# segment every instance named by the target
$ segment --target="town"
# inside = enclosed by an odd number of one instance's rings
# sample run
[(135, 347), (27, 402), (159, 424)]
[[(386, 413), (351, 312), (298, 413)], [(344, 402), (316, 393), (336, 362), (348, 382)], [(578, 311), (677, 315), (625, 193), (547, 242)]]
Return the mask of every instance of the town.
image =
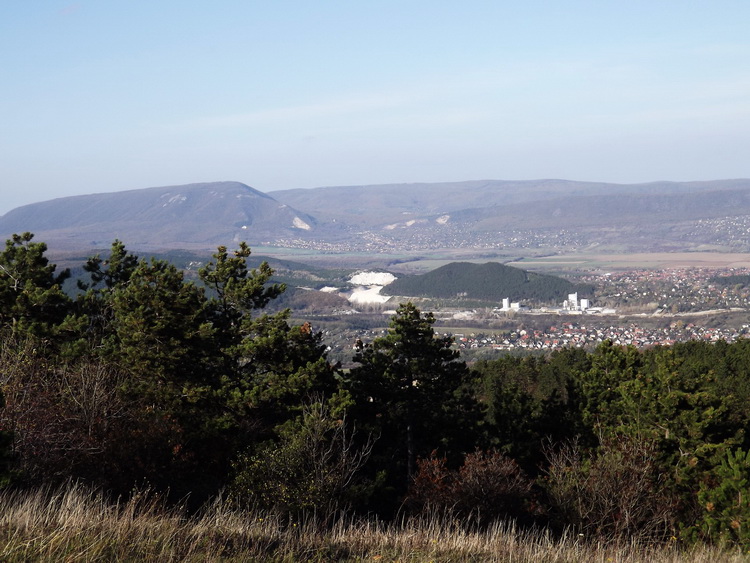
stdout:
[[(435, 311), (437, 333), (454, 337), (454, 345), (466, 359), (492, 357), (507, 353), (542, 353), (568, 347), (592, 349), (604, 341), (641, 348), (691, 341), (732, 342), (750, 335), (750, 268), (678, 268), (657, 270), (644, 269), (610, 272), (589, 272), (577, 278), (596, 287), (591, 299), (572, 294), (560, 303), (531, 307), (510, 297), (505, 299), (495, 307), (479, 308), (443, 308)], [(333, 356), (345, 362), (351, 353), (351, 345), (358, 339), (367, 342), (385, 334), (385, 320), (392, 303), (383, 303), (382, 326), (341, 331), (325, 329), (323, 333)], [(429, 303), (424, 303), (423, 310), (430, 311)]]
[(558, 326), (553, 325), (545, 330), (529, 330), (521, 329), (504, 335), (481, 333), (453, 334), (457, 348), (462, 350), (484, 348), (505, 351), (521, 350), (534, 351), (542, 351), (559, 349), (565, 347), (591, 348), (607, 340), (617, 345), (631, 345), (639, 348), (694, 340), (701, 341), (725, 341), (729, 343), (748, 335), (750, 325), (744, 324), (739, 328), (711, 328), (677, 321), (664, 328), (647, 328), (633, 323), (623, 326), (595, 327), (577, 323), (564, 323)]

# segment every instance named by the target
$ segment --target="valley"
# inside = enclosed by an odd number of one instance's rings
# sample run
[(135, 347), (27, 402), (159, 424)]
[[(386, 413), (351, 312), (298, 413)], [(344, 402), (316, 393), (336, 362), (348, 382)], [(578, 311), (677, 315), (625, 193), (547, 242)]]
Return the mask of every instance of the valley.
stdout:
[[(742, 334), (750, 306), (746, 282), (718, 288), (714, 277), (744, 275), (750, 267), (750, 180), (721, 180), (710, 182), (662, 182), (629, 185), (553, 180), (521, 181), (484, 180), (465, 182), (312, 188), (264, 193), (238, 182), (214, 182), (62, 198), (18, 208), (0, 217), (0, 233), (31, 231), (48, 245), (51, 260), (76, 272), (88, 256), (107, 253), (110, 242), (120, 238), (134, 253), (167, 258), (193, 278), (219, 244), (232, 248), (244, 240), (252, 247), (251, 267), (267, 259), (287, 290), (276, 306), (290, 308), (301, 323), (308, 319), (326, 333), (333, 353), (345, 359), (353, 340), (385, 327), (398, 302), (413, 300), (421, 309), (433, 311), (445, 332), (499, 335), (475, 338), (463, 348), (466, 355), (537, 350), (566, 344), (587, 346), (599, 340), (585, 331), (606, 331), (616, 341), (645, 345), (696, 338), (729, 339)], [(499, 289), (472, 294), (471, 286), (491, 290), (498, 272), (480, 275), (479, 271), (508, 266), (532, 276), (551, 276), (562, 280), (557, 294), (533, 297)], [(558, 310), (575, 285), (590, 286), (591, 311), (582, 316)], [(465, 269), (477, 271), (439, 293), (428, 290), (446, 282), (419, 278), (462, 263), (450, 277)], [(366, 272), (395, 277), (393, 288), (351, 282), (352, 276)], [(576, 340), (557, 339), (554, 329), (567, 323), (584, 336)], [(708, 336), (693, 328), (675, 332), (670, 326), (675, 323), (726, 331)], [(523, 310), (502, 310), (502, 299), (523, 304)], [(516, 343), (512, 334), (531, 329), (528, 337)], [(648, 333), (644, 338), (631, 338), (632, 331)]]

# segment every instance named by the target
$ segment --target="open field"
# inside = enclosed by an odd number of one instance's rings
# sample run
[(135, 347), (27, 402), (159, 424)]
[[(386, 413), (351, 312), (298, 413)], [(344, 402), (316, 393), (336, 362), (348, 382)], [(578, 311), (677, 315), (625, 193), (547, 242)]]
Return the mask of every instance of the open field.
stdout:
[(391, 254), (343, 253), (339, 254), (323, 253), (312, 250), (286, 249), (264, 247), (253, 250), (259, 254), (314, 263), (322, 266), (379, 267), (402, 273), (423, 273), (453, 262), (461, 261), (475, 263), (498, 262), (529, 270), (571, 271), (690, 268), (713, 268), (750, 267), (750, 253), (702, 252), (614, 253), (545, 254), (521, 249), (516, 253), (498, 253), (479, 250), (435, 250), (427, 252), (404, 252)]
[(517, 266), (522, 268), (535, 270), (540, 269), (579, 269), (583, 270), (604, 269), (658, 269), (681, 268), (731, 268), (750, 267), (750, 253), (680, 252), (678, 253), (642, 253), (620, 254), (582, 254), (560, 255), (530, 258), (519, 261)]
[[(553, 272), (565, 272), (603, 270), (750, 267), (750, 253), (724, 252), (715, 251), (638, 253), (618, 252), (588, 252), (566, 253), (544, 248), (531, 249), (525, 248), (497, 250), (481, 249), (453, 249), (407, 250), (395, 252), (325, 252), (311, 248), (288, 248), (268, 246), (252, 246), (253, 254), (300, 262), (325, 268), (379, 268), (404, 274), (418, 274), (427, 272), (452, 262), (467, 262), (480, 264), (488, 262), (497, 262), (531, 270), (541, 270)], [(83, 258), (97, 253), (83, 250), (65, 252), (51, 250), (50, 257), (63, 267), (80, 264)], [(204, 250), (196, 253), (207, 258), (212, 253)], [(185, 254), (192, 253), (188, 249)]]

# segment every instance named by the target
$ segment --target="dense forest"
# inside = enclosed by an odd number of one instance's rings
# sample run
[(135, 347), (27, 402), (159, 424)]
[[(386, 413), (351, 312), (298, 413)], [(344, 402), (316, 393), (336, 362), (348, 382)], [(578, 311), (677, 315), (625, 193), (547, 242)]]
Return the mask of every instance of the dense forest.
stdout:
[(193, 281), (165, 260), (138, 258), (115, 240), (107, 257), (92, 256), (83, 267), (87, 275), (74, 295), (61, 290), (70, 272), (58, 272), (46, 257), (46, 246), (27, 233), (9, 239), (0, 255), (0, 369), (4, 402), (0, 415), (3, 487), (27, 489), (74, 481), (90, 484), (116, 499), (146, 487), (196, 510), (219, 495), (238, 509), (262, 509), (292, 519), (304, 514), (324, 524), (341, 510), (386, 519), (444, 511), (481, 527), (500, 519), (513, 519), (520, 526), (543, 526), (560, 533), (572, 529), (593, 541), (629, 540), (750, 545), (750, 341), (686, 344), (640, 350), (605, 342), (595, 350), (567, 349), (544, 356), (503, 358), (466, 365), (449, 336), (435, 335), (433, 316), (406, 302), (398, 307), (386, 336), (352, 344), (353, 368), (345, 371), (328, 360), (322, 337), (309, 323), (291, 324), (289, 310), (268, 313), (267, 306), (284, 292), (267, 263), (248, 268), (249, 249), (244, 243), (232, 252), (221, 246)]
[(507, 298), (516, 301), (529, 301), (535, 303), (562, 303), (572, 292), (580, 292), (583, 298), (593, 293), (593, 287), (585, 284), (574, 284), (569, 281), (559, 277), (531, 272), (494, 262), (479, 264), (464, 262), (455, 262), (442, 266), (424, 274), (400, 277), (383, 289), (382, 293), (389, 295), (404, 295), (417, 297), (448, 298), (462, 297), (498, 303)]

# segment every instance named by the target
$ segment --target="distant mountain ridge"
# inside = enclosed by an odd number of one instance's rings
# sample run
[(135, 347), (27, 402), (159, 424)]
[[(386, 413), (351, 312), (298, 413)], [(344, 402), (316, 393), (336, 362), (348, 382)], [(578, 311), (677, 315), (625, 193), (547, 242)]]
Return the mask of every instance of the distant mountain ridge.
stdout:
[[(587, 182), (553, 179), (520, 181), (488, 180), (457, 182), (376, 185), (368, 186), (348, 186), (285, 190), (268, 192), (274, 197), (324, 220), (335, 218), (339, 221), (359, 221), (369, 226), (378, 226), (409, 219), (419, 219), (480, 209), (495, 212), (505, 209), (520, 210), (535, 217), (546, 215), (553, 205), (559, 206), (573, 201), (583, 209), (587, 202), (595, 202), (594, 207), (601, 208), (601, 202), (614, 196), (624, 198), (636, 197), (645, 198), (655, 197), (680, 199), (692, 195), (732, 191), (750, 193), (750, 179), (685, 182), (655, 182), (639, 184), (618, 184), (599, 182)], [(548, 209), (540, 208), (544, 203)], [(333, 200), (337, 206), (330, 206)]]
[(311, 216), (279, 202), (269, 195), (238, 182), (213, 182), (67, 197), (19, 207), (0, 217), (0, 233), (7, 234), (25, 231), (34, 232), (41, 239), (51, 238), (89, 246), (106, 246), (117, 237), (135, 248), (187, 246), (208, 248), (251, 238), (276, 237), (281, 233), (290, 235), (315, 229), (316, 220)]
[(117, 237), (134, 249), (211, 249), (245, 240), (251, 245), (309, 249), (330, 253), (346, 252), (384, 254), (398, 250), (461, 249), (484, 249), (511, 255), (541, 248), (553, 253), (590, 250), (618, 252), (714, 250), (750, 252), (750, 179), (687, 182), (656, 182), (641, 184), (618, 184), (549, 179), (523, 181), (487, 180), (456, 182), (329, 187), (262, 192), (238, 182), (217, 182), (152, 188), (60, 198), (17, 208), (0, 217), (0, 237), (29, 230), (55, 248), (81, 249), (106, 248)]
[[(322, 222), (335, 218), (339, 224), (351, 224), (387, 239), (380, 247), (425, 249), (454, 248), (492, 249), (510, 253), (547, 248), (551, 253), (599, 251), (619, 252), (712, 251), (750, 252), (750, 179), (683, 182), (654, 182), (639, 184), (621, 184), (545, 179), (522, 181), (490, 180), (425, 184), (400, 184), (377, 186), (355, 186), (269, 192), (280, 200), (313, 214)], [(330, 201), (340, 202), (333, 209)]]

